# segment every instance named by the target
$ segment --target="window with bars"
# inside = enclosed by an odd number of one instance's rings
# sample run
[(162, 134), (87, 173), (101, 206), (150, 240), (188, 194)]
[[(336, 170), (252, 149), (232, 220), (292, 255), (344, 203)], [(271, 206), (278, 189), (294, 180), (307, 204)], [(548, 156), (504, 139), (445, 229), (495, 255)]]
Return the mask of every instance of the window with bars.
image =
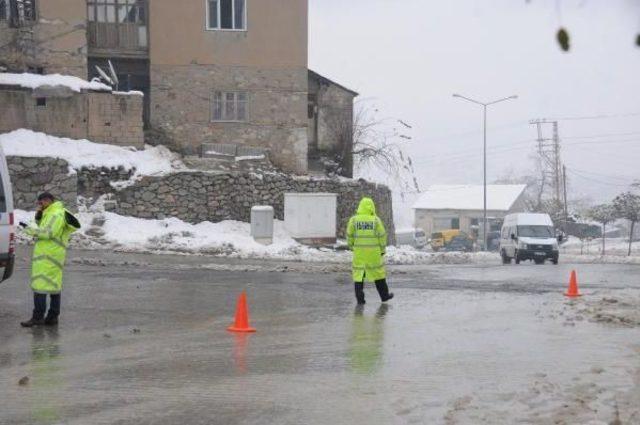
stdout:
[(146, 11), (145, 2), (141, 0), (89, 0), (87, 3), (87, 17), (89, 22), (112, 23), (134, 23), (142, 25), (146, 25)]
[(212, 121), (224, 122), (225, 121), (233, 121), (242, 122), (247, 121), (248, 114), (248, 110), (247, 106), (248, 102), (248, 93), (239, 91), (235, 92), (214, 91), (212, 98)]
[(246, 6), (246, 0), (207, 0), (207, 29), (212, 30), (246, 30), (246, 17), (247, 13)]
[(35, 22), (37, 13), (36, 0), (0, 0), (0, 20), (6, 20), (10, 22), (10, 26), (15, 27), (21, 26), (29, 22)]

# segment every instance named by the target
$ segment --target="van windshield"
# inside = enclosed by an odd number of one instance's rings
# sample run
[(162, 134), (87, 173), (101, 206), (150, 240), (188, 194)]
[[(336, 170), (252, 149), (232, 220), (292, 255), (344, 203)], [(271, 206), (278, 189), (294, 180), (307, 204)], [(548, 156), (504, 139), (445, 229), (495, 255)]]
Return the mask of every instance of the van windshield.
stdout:
[(552, 227), (548, 226), (536, 225), (526, 225), (522, 226), (517, 226), (518, 236), (521, 237), (544, 238), (554, 238), (554, 233)]

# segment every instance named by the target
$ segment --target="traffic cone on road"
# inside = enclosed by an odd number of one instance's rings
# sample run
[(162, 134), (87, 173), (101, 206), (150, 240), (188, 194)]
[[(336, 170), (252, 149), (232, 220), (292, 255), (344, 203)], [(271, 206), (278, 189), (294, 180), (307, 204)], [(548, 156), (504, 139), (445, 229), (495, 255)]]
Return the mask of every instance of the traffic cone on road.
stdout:
[(236, 311), (234, 324), (228, 327), (227, 330), (233, 332), (243, 332), (245, 333), (256, 332), (256, 329), (249, 326), (249, 315), (247, 303), (246, 298), (246, 293), (244, 290), (240, 295), (238, 299)]
[(576, 297), (581, 296), (581, 295), (578, 290), (577, 276), (575, 270), (572, 270), (570, 277), (569, 287), (568, 290), (564, 295), (568, 297)]

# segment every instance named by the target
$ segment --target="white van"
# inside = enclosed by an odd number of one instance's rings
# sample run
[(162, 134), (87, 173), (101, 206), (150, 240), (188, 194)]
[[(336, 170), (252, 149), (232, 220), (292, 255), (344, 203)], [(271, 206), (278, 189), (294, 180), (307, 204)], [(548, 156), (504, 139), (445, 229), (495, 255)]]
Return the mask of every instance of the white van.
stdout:
[(542, 264), (548, 259), (554, 264), (558, 264), (559, 254), (558, 241), (555, 236), (555, 232), (553, 222), (548, 214), (519, 213), (505, 216), (501, 233), (500, 242), (500, 253), (504, 264), (510, 264), (513, 258), (518, 265), (522, 260), (531, 260), (538, 264)]
[(414, 247), (418, 249), (423, 249), (427, 245), (427, 241), (426, 234), (421, 228), (415, 228), (411, 229), (405, 229), (397, 230), (395, 234), (396, 238), (396, 246), (408, 245)]
[(13, 203), (12, 190), (6, 159), (0, 146), (0, 282), (10, 278), (13, 272), (15, 257), (15, 233)]

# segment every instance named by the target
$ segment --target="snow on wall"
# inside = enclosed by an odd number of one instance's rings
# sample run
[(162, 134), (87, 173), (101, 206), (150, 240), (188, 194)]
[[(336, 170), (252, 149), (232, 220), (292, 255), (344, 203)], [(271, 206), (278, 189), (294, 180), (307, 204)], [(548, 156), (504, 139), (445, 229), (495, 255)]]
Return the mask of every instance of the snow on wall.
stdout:
[(68, 162), (71, 167), (77, 170), (83, 168), (117, 168), (121, 167), (127, 170), (135, 170), (135, 177), (146, 175), (163, 175), (185, 168), (176, 155), (162, 146), (152, 147), (141, 151), (117, 146), (95, 143), (85, 140), (76, 140), (56, 137), (23, 129), (0, 135), (0, 143), (6, 156), (31, 157), (47, 157), (63, 159)]
[(25, 73), (0, 73), (0, 85), (4, 85), (17, 86), (25, 88), (34, 89), (46, 86), (54, 87), (59, 86), (66, 87), (74, 91), (79, 92), (83, 90), (112, 91), (111, 87), (102, 83), (94, 81), (90, 82), (77, 77), (67, 75), (55, 74), (44, 75)]

